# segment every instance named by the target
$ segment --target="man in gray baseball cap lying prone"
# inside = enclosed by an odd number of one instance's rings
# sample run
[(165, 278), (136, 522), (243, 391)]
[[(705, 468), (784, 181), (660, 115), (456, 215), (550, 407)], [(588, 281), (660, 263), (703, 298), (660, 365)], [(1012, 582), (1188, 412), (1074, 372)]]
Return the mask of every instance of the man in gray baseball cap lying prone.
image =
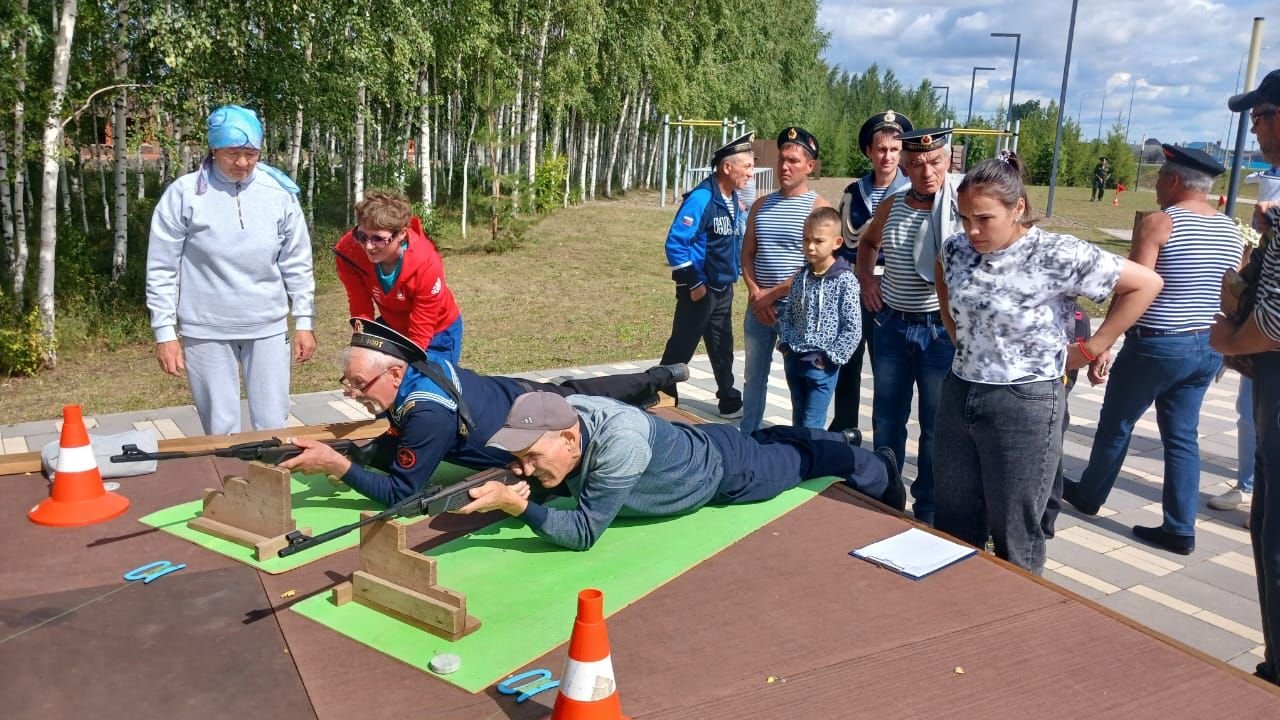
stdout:
[(729, 424), (688, 425), (664, 420), (644, 411), (607, 398), (534, 392), (517, 397), (503, 427), (486, 444), (509, 452), (517, 459), (509, 467), (516, 476), (536, 479), (542, 488), (574, 497), (578, 505), (570, 509), (551, 508), (529, 499), (530, 486), (492, 481), (471, 491), (473, 501), (457, 511), (467, 513), (499, 509), (526, 522), (540, 537), (575, 550), (590, 549), (616, 517), (653, 517), (685, 514), (706, 505), (729, 505), (767, 500), (807, 479), (828, 476), (841, 477), (848, 486), (899, 511), (905, 506), (905, 491), (892, 451), (884, 448), (871, 452), (850, 443), (845, 434), (807, 428), (771, 427), (746, 436)]

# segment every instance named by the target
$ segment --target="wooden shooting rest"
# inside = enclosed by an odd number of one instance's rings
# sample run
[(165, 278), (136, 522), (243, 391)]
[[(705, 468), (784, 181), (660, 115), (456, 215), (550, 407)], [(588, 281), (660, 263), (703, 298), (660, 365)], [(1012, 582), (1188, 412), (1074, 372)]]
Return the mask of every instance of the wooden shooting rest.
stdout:
[[(437, 560), (406, 548), (406, 525), (395, 519), (371, 523), (362, 527), (359, 547), (360, 569), (353, 572), (351, 580), (333, 588), (332, 599), (337, 606), (354, 601), (450, 641), (455, 641), (477, 630), (481, 624), (480, 620), (467, 614), (465, 595), (437, 584)], [(369, 517), (375, 513), (366, 510), (361, 517)]]
[[(247, 478), (229, 475), (223, 479), (223, 490), (205, 489), (202, 515), (188, 522), (188, 527), (255, 550), (257, 560), (262, 561), (276, 557), (278, 551), (288, 545), (286, 536), (298, 528), (292, 517), (291, 474), (287, 469), (255, 461), (250, 463)], [(311, 528), (303, 528), (302, 533), (310, 534)]]

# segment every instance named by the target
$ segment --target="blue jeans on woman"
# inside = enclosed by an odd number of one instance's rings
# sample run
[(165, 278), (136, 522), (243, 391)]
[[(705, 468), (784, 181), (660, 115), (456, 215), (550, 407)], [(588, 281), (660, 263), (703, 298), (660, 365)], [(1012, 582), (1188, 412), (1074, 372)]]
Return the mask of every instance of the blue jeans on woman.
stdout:
[(913, 513), (919, 519), (932, 525), (934, 510), (934, 476), (933, 445), (935, 417), (943, 379), (951, 366), (955, 349), (938, 313), (904, 313), (886, 306), (875, 314), (874, 339), (875, 351), (872, 356), (874, 388), (872, 425), (874, 447), (888, 446), (897, 456), (899, 471), (903, 466), (908, 422), (915, 388), (919, 389), (917, 413), (920, 430), (917, 459), (918, 475), (911, 485)]
[(811, 428), (822, 430), (826, 428), (826, 418), (837, 381), (840, 367), (823, 358), (821, 368), (812, 358), (805, 359), (806, 354), (792, 351), (784, 355), (784, 368), (791, 398), (792, 408), (792, 426)]
[(1077, 496), (1085, 502), (1103, 505), (1123, 465), (1135, 424), (1154, 402), (1164, 452), (1163, 529), (1170, 534), (1193, 537), (1199, 493), (1200, 463), (1198, 444), (1198, 424), (1202, 402), (1207, 389), (1222, 363), (1222, 356), (1210, 348), (1207, 330), (1190, 334), (1140, 337), (1135, 330), (1130, 330), (1110, 372), (1088, 465), (1079, 482)]
[(936, 420), (946, 429), (934, 444), (935, 464), (945, 470), (936, 480), (936, 527), (974, 546), (983, 547), (990, 535), (997, 556), (1038, 575), (1045, 564), (1045, 534), (1042, 522), (1061, 459), (1066, 389), (1062, 380), (1045, 380), (1013, 385), (998, 385), (970, 382), (949, 372), (944, 380)]

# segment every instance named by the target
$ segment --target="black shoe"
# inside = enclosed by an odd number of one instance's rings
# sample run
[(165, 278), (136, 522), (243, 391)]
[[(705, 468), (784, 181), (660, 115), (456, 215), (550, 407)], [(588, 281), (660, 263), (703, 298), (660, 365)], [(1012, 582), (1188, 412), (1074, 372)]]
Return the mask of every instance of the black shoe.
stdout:
[(661, 388), (665, 388), (676, 383), (687, 381), (690, 376), (687, 364), (683, 363), (673, 363), (675, 364), (659, 365), (651, 368), (645, 372), (651, 375)]
[(1063, 499), (1070, 504), (1078, 511), (1084, 515), (1093, 516), (1097, 515), (1101, 507), (1099, 504), (1090, 503), (1085, 501), (1079, 497), (1079, 483), (1068, 479), (1064, 479), (1063, 488)]
[(861, 447), (863, 438), (860, 430), (856, 428), (851, 428), (840, 431), (844, 437), (847, 443), (856, 447)]
[(1253, 675), (1257, 677), (1273, 684), (1280, 684), (1275, 676), (1271, 671), (1266, 662), (1265, 661), (1257, 664)]
[(1177, 535), (1168, 532), (1161, 527), (1133, 526), (1132, 532), (1137, 537), (1176, 554), (1185, 555), (1191, 555), (1195, 548), (1195, 541), (1194, 536)]
[(882, 459), (886, 466), (888, 481), (887, 487), (877, 499), (895, 510), (901, 512), (905, 509), (906, 499), (906, 489), (901, 476), (893, 450), (887, 447), (880, 447), (873, 452)]
[(721, 418), (730, 419), (740, 418), (743, 414), (743, 402), (739, 397), (734, 399), (720, 400), (718, 404), (718, 413)]

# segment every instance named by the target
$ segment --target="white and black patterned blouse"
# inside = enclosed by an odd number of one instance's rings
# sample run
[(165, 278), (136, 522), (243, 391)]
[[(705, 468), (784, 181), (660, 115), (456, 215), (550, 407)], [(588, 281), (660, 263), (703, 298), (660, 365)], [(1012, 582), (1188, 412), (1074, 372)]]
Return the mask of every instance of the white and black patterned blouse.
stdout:
[(991, 384), (1020, 384), (1063, 377), (1073, 301), (1080, 295), (1101, 303), (1115, 289), (1124, 260), (1073, 236), (1046, 232), (1034, 227), (1007, 248), (986, 254), (977, 252), (962, 231), (944, 241), (941, 260), (948, 289), (949, 306), (957, 331), (953, 373), (967, 381)]

